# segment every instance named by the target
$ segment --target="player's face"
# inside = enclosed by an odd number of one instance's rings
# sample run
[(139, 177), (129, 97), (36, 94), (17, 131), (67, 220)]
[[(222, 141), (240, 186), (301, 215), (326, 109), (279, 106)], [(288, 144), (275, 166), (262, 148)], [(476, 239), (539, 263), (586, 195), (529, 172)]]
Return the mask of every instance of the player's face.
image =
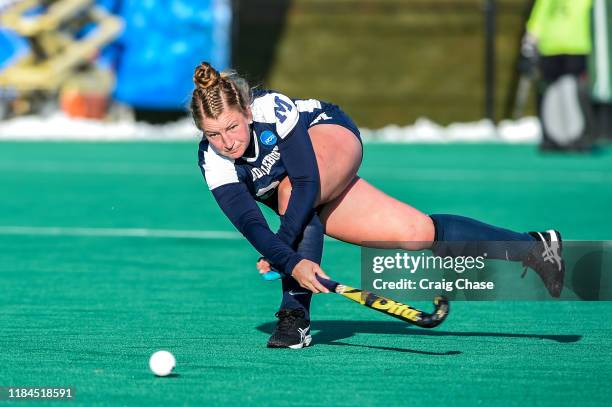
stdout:
[(209, 142), (221, 155), (234, 159), (240, 158), (244, 154), (250, 143), (249, 124), (252, 120), (250, 109), (246, 115), (233, 108), (227, 108), (216, 119), (208, 118), (203, 118), (203, 124), (204, 132)]

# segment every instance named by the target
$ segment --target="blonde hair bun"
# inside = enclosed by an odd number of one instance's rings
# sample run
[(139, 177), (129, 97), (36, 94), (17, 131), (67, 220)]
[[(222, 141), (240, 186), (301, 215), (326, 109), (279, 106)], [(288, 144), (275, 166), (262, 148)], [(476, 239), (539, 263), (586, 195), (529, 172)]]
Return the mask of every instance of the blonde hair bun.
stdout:
[(215, 86), (219, 81), (221, 77), (220, 73), (207, 62), (202, 62), (195, 70), (193, 80), (196, 87), (202, 90)]

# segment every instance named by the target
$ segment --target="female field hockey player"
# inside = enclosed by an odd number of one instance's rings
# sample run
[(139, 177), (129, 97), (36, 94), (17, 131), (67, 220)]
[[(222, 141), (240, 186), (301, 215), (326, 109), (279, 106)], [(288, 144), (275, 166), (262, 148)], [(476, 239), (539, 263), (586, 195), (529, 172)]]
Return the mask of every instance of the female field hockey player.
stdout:
[[(362, 159), (362, 145), (358, 128), (338, 106), (314, 99), (296, 100), (270, 90), (254, 90), (234, 72), (219, 72), (205, 62), (196, 68), (194, 76), (195, 88), (192, 94), (191, 109), (196, 126), (203, 132), (198, 152), (199, 164), (208, 186), (221, 209), (229, 219), (263, 257), (257, 265), (261, 272), (269, 271), (271, 265), (283, 274), (282, 287), (283, 294), (276, 327), (268, 342), (269, 347), (300, 348), (311, 344), (309, 306), (312, 293), (329, 292), (316, 278), (329, 278), (320, 267), (324, 234), (359, 246), (366, 242), (384, 242), (384, 248), (411, 250), (431, 249), (437, 255), (443, 242), (452, 241), (472, 242), (450, 255), (481, 255), (485, 249), (489, 258), (519, 261), (536, 271), (552, 296), (559, 297), (563, 282), (564, 266), (561, 256), (561, 237), (558, 231), (519, 233), (489, 225), (469, 218), (451, 215), (427, 215), (412, 207), (385, 194), (357, 175)], [(256, 202), (272, 207), (280, 216), (281, 224), (277, 234), (271, 231)], [(503, 246), (486, 244), (498, 241), (528, 242)]]

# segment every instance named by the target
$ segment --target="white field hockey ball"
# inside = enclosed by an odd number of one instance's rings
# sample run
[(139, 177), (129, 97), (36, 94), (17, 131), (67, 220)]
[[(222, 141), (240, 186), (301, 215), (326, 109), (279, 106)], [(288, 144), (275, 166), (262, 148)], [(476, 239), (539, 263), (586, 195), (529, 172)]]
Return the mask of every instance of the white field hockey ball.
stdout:
[(176, 362), (175, 358), (172, 353), (164, 350), (160, 350), (152, 354), (149, 361), (149, 366), (152, 372), (157, 376), (166, 376), (170, 374), (176, 366)]

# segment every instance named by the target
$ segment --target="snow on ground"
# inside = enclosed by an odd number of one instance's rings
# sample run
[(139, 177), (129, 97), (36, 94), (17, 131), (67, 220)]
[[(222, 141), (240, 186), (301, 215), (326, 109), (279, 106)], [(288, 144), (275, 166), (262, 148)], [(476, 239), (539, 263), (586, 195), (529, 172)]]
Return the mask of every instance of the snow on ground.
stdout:
[(428, 119), (422, 118), (418, 119), (413, 125), (405, 126), (389, 125), (377, 130), (361, 129), (363, 140), (377, 142), (393, 142), (408, 143), (415, 142), (434, 143), (457, 142), (497, 142), (520, 143), (537, 143), (541, 137), (541, 131), (538, 119), (534, 117), (527, 117), (514, 121), (506, 120), (501, 122), (496, 126), (490, 120), (484, 119), (477, 122), (455, 123), (445, 126), (440, 125)]
[(178, 121), (162, 125), (154, 125), (142, 122), (129, 121), (109, 122), (95, 120), (71, 118), (60, 112), (56, 112), (46, 117), (36, 116), (23, 116), (0, 122), (0, 140), (77, 140), (88, 141), (147, 140), (197, 140), (199, 134), (191, 119), (185, 118)]
[[(35, 116), (19, 117), (0, 122), (0, 140), (44, 140), (67, 141), (71, 140), (88, 141), (148, 140), (152, 141), (197, 140), (200, 134), (189, 117), (175, 122), (162, 125), (153, 125), (146, 123), (130, 121), (112, 122), (70, 118), (60, 112), (45, 117)], [(476, 122), (458, 123), (443, 126), (424, 118), (418, 119), (414, 124), (406, 126), (389, 125), (379, 129), (361, 129), (363, 140), (369, 142), (415, 143), (480, 142), (533, 143), (540, 141), (541, 133), (538, 119), (534, 117), (528, 117), (515, 121), (501, 121), (496, 127), (491, 121), (484, 119)]]

